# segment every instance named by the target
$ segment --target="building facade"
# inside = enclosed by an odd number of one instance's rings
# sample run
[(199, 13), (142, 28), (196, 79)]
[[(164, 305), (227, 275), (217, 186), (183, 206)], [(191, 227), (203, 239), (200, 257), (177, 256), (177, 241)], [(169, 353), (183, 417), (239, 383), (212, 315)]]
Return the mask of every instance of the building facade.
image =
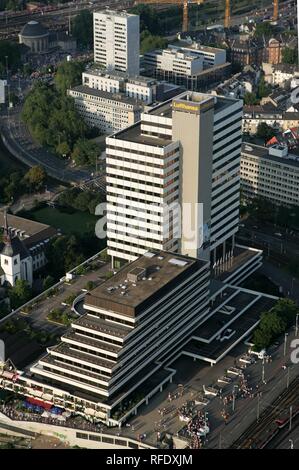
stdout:
[[(233, 252), (235, 234), (238, 230), (240, 181), (239, 177), (241, 142), (242, 101), (197, 93), (186, 92), (174, 99), (160, 105), (141, 115), (141, 122), (130, 128), (107, 138), (107, 236), (108, 253), (113, 257), (132, 261), (149, 249), (165, 249), (179, 252), (195, 257), (204, 256), (208, 258), (212, 257), (213, 265)], [(190, 216), (189, 209), (195, 214), (195, 231), (192, 235), (193, 239), (190, 243), (184, 235), (184, 227), (190, 226)], [(174, 205), (180, 205), (182, 212), (173, 210)]]
[(29, 285), (32, 285), (34, 272), (46, 265), (47, 261), (45, 254), (46, 245), (51, 238), (57, 235), (57, 230), (49, 226), (15, 216), (5, 212), (0, 215), (3, 221), (0, 225), (3, 229), (3, 242), (0, 246), (0, 283), (3, 284), (7, 283), (14, 287), (18, 279), (27, 281)]
[(292, 205), (299, 206), (299, 157), (293, 155), (289, 155), (286, 147), (279, 146), (275, 146), (268, 148), (260, 146), (244, 143), (242, 147), (241, 162), (241, 184), (243, 195), (249, 199), (256, 197), (260, 197), (268, 200), (275, 204), (288, 206)]
[(156, 99), (158, 82), (152, 78), (140, 77), (130, 77), (126, 74), (119, 73), (117, 74), (109, 74), (100, 69), (95, 68), (82, 73), (82, 84), (91, 88), (113, 93), (123, 93), (128, 97), (140, 100), (147, 104), (151, 104)]
[(255, 135), (258, 129), (259, 123), (265, 123), (278, 131), (285, 131), (291, 128), (299, 127), (299, 112), (285, 112), (278, 110), (272, 105), (270, 106), (267, 105), (263, 106), (244, 106), (243, 121), (242, 128), (244, 133)]
[(43, 25), (36, 21), (32, 20), (27, 23), (22, 29), (19, 35), (19, 43), (24, 44), (29, 47), (30, 51), (33, 53), (43, 53), (48, 51), (49, 47), (49, 31)]
[(130, 126), (139, 120), (144, 104), (141, 100), (131, 98), (122, 93), (112, 93), (88, 87), (89, 86), (81, 85), (68, 90), (68, 94), (74, 99), (76, 108), (88, 126), (98, 128), (102, 133), (110, 134)]
[(99, 64), (109, 71), (118, 71), (127, 73), (130, 75), (139, 75), (139, 47), (140, 41), (139, 20), (139, 16), (130, 14), (124, 11), (120, 12), (105, 10), (107, 11), (94, 12), (93, 18), (94, 26), (94, 59), (95, 63)]
[[(196, 49), (182, 47), (170, 46), (166, 49), (162, 50), (155, 50), (144, 54), (144, 68), (146, 74), (159, 80), (163, 80), (183, 86), (189, 90), (196, 91), (201, 91), (207, 89), (211, 89), (212, 85), (218, 83), (229, 76), (231, 65), (227, 62), (221, 63), (226, 51), (221, 51), (221, 56), (218, 61), (212, 57), (207, 59), (201, 51)], [(214, 65), (211, 65), (212, 62), (218, 62)]]
[(226, 50), (219, 48), (207, 46), (195, 42), (188, 46), (184, 41), (181, 41), (178, 46), (175, 45), (169, 46), (174, 49), (177, 48), (182, 50), (182, 51), (194, 53), (196, 56), (203, 57), (203, 64), (204, 68), (208, 68), (225, 64), (226, 62)]
[[(142, 386), (142, 397), (155, 391), (157, 384), (171, 378), (174, 372), (163, 368), (172, 354), (180, 354), (182, 348), (190, 338), (195, 328), (203, 322), (209, 311), (209, 292), (210, 276), (209, 263), (195, 259), (158, 251), (151, 251), (118, 272), (113, 278), (86, 295), (84, 302), (85, 314), (72, 323), (71, 329), (61, 337), (61, 341), (58, 345), (48, 349), (48, 353), (30, 368), (31, 380), (47, 387), (49, 401), (52, 394), (63, 398), (64, 407), (105, 422), (109, 426), (118, 425), (122, 416), (121, 409), (130, 399), (134, 403), (134, 394)], [(155, 380), (156, 385), (150, 385), (150, 380)], [(127, 409), (132, 412), (134, 405)]]

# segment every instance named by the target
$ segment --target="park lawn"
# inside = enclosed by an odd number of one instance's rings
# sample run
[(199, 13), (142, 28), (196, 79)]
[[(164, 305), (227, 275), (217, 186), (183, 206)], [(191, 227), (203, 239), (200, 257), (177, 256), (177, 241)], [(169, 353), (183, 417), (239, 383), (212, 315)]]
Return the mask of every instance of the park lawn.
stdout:
[(81, 234), (95, 231), (95, 225), (98, 219), (95, 215), (90, 214), (86, 212), (76, 211), (71, 214), (63, 212), (56, 208), (45, 207), (39, 209), (33, 210), (28, 213), (27, 216), (28, 217), (32, 216), (33, 220), (42, 223), (50, 225), (56, 228), (61, 230), (65, 234)]

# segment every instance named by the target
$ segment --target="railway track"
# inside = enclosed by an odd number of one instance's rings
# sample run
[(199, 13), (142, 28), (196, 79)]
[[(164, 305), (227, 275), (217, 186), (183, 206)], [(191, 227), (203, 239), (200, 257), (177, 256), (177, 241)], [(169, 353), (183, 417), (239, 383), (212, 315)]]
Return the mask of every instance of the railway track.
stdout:
[[(288, 389), (283, 392), (272, 404), (268, 406), (260, 416), (259, 421), (251, 424), (247, 429), (230, 447), (234, 449), (249, 449), (253, 448), (260, 449), (265, 448), (274, 437), (278, 435), (280, 430), (279, 426), (275, 421), (281, 416), (282, 412), (286, 413), (292, 405), (294, 411), (298, 414), (299, 404), (299, 398), (298, 394), (299, 384), (299, 377), (296, 377), (291, 383)], [(287, 420), (285, 420), (285, 424), (287, 424)]]
[(285, 426), (285, 429), (279, 431), (279, 433), (271, 439), (271, 441), (263, 448), (268, 449), (276, 449), (281, 448), (281, 446), (286, 442), (284, 441), (288, 441), (288, 437), (291, 437), (291, 434), (295, 432), (294, 431), (298, 432), (297, 430), (299, 426), (299, 414), (297, 414), (296, 418), (293, 420), (292, 425), (292, 430), (289, 429), (289, 426)]

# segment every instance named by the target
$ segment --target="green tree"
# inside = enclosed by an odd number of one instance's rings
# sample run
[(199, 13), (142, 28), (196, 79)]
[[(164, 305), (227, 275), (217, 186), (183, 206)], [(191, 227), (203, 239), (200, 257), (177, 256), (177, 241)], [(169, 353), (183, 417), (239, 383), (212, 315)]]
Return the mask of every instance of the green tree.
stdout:
[(72, 158), (78, 166), (87, 165), (94, 165), (99, 154), (99, 149), (98, 145), (93, 142), (89, 141), (85, 139), (79, 139), (75, 145), (72, 154)]
[(70, 147), (66, 141), (59, 143), (56, 148), (57, 153), (62, 156), (65, 156), (69, 155), (70, 151)]
[(43, 290), (46, 290), (53, 286), (55, 282), (54, 278), (50, 275), (49, 275), (44, 279), (43, 284)]
[(273, 127), (269, 126), (267, 123), (261, 122), (258, 126), (256, 135), (265, 141), (265, 143), (271, 139), (275, 134), (276, 133)]
[(72, 25), (72, 35), (76, 38), (79, 45), (85, 47), (92, 47), (93, 41), (93, 20), (92, 13), (88, 10), (82, 10), (75, 18)]
[(268, 22), (264, 22), (256, 25), (255, 34), (254, 32), (255, 37), (259, 37), (257, 38), (264, 37), (269, 38), (273, 33), (273, 26)]
[(28, 283), (24, 280), (17, 279), (15, 286), (10, 288), (8, 293), (10, 298), (11, 306), (15, 309), (19, 307), (24, 304), (32, 298), (32, 291)]
[(146, 30), (152, 34), (159, 34), (161, 30), (161, 21), (156, 9), (149, 5), (144, 4), (140, 4), (130, 9), (130, 13), (136, 14), (140, 16), (140, 29), (141, 33)]
[(255, 93), (247, 92), (246, 92), (244, 96), (244, 104), (247, 105), (255, 105), (259, 102)]
[(285, 47), (282, 51), (282, 63), (287, 64), (297, 64), (298, 60), (298, 53), (297, 48), (293, 48)]
[(22, 119), (28, 127), (33, 137), (43, 146), (50, 146), (61, 151), (60, 144), (65, 142), (69, 147), (70, 151), (77, 140), (85, 136), (88, 129), (84, 122), (79, 116), (72, 98), (59, 93), (52, 87), (38, 82), (27, 96), (22, 111)]
[(45, 171), (43, 167), (39, 166), (34, 166), (26, 173), (24, 177), (25, 183), (29, 185), (31, 189), (32, 188), (38, 190), (42, 188), (45, 183), (47, 176)]
[(267, 96), (271, 93), (272, 89), (271, 88), (265, 81), (265, 79), (263, 75), (260, 79), (258, 87), (258, 98), (260, 99)]
[(68, 89), (81, 83), (82, 75), (83, 70), (84, 72), (84, 63), (77, 61), (65, 61), (58, 65), (56, 74), (54, 79), (57, 90), (64, 95)]
[(141, 54), (143, 54), (154, 49), (161, 49), (166, 48), (168, 43), (166, 39), (160, 36), (153, 35), (146, 30), (141, 33), (140, 40), (141, 40), (140, 49)]
[(20, 49), (18, 44), (5, 40), (0, 42), (0, 75), (6, 76), (6, 64), (9, 70), (16, 70), (20, 63)]

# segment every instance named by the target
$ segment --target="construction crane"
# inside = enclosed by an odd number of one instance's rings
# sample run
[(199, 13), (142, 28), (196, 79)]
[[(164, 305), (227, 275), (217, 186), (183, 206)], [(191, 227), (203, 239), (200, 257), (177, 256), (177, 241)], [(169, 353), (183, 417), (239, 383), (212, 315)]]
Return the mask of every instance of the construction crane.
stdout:
[(188, 5), (191, 4), (196, 4), (200, 5), (200, 4), (204, 3), (205, 0), (135, 0), (135, 5), (142, 4), (169, 4), (182, 5), (183, 7), (183, 22), (182, 31), (187, 33), (188, 29), (189, 20), (188, 17)]
[[(188, 32), (188, 26), (189, 22), (188, 17), (188, 4), (195, 4), (199, 5), (204, 3), (205, 0), (135, 0), (135, 5), (142, 4), (170, 4), (183, 5), (183, 21), (182, 32)], [(225, 17), (224, 24), (227, 29), (230, 25), (230, 0), (225, 0)]]
[(274, 8), (273, 17), (273, 21), (278, 21), (279, 15), (279, 0), (274, 0)]
[(224, 24), (225, 28), (229, 28), (230, 24), (231, 15), (230, 0), (226, 0), (225, 7), (225, 15)]

